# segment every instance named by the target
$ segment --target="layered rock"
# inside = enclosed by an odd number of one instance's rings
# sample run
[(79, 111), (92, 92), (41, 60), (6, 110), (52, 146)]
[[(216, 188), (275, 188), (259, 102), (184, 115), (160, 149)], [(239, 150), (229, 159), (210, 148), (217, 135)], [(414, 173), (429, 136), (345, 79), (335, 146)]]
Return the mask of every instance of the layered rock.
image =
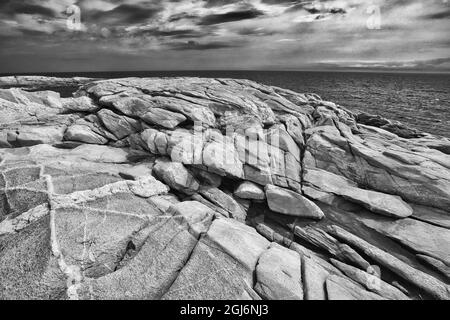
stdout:
[(273, 211), (283, 214), (300, 217), (306, 218), (317, 219), (322, 219), (324, 215), (320, 208), (308, 199), (299, 194), (289, 190), (271, 185), (267, 185), (265, 190), (268, 204), (269, 208)]
[[(7, 77), (0, 80), (0, 105), (0, 297), (6, 299), (382, 299), (449, 298), (450, 158), (450, 141), (411, 129), (398, 123), (370, 115), (356, 115), (313, 94), (302, 94), (245, 80), (184, 78), (132, 78), (109, 80)], [(61, 97), (60, 93), (38, 89), (64, 86), (79, 88), (73, 97)]]
[(243, 199), (258, 200), (264, 200), (266, 196), (262, 188), (256, 184), (248, 181), (242, 183), (238, 186), (234, 192), (235, 196)]

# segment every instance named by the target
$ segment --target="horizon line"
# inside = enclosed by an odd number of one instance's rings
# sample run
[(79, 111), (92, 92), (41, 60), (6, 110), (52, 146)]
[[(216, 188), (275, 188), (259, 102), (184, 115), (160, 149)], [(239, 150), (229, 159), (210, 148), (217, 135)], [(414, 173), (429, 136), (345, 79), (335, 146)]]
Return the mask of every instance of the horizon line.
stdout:
[(450, 70), (437, 71), (423, 70), (412, 70), (380, 69), (349, 68), (335, 69), (267, 69), (261, 68), (263, 69), (172, 69), (150, 70), (109, 70), (87, 71), (58, 71), (18, 72), (16, 73), (12, 72), (0, 73), (0, 77), (11, 76), (39, 76), (63, 74), (81, 74), (104, 73), (138, 73), (179, 72), (315, 72), (319, 73), (323, 72), (336, 73), (373, 73), (396, 74), (441, 74), (450, 75)]

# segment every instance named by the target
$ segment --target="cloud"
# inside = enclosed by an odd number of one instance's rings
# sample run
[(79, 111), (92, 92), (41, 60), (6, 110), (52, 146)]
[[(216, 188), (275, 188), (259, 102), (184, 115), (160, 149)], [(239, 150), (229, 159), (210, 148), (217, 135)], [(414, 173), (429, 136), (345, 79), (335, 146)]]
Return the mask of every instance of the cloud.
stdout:
[(435, 59), (425, 60), (419, 60), (397, 61), (370, 61), (348, 62), (330, 62), (332, 61), (317, 64), (317, 66), (326, 69), (346, 69), (385, 70), (415, 71), (450, 71), (450, 57), (446, 58)]
[(136, 30), (131, 33), (134, 36), (139, 36), (167, 38), (181, 39), (184, 38), (199, 38), (204, 37), (210, 34), (208, 30), (185, 29), (176, 29), (166, 30), (158, 28), (152, 28), (150, 29), (140, 29)]
[[(131, 60), (139, 61), (141, 68), (182, 68), (188, 67), (215, 68), (299, 69), (306, 68), (321, 68), (325, 65), (341, 68), (370, 65), (370, 68), (395, 68), (402, 66), (413, 65), (417, 68), (439, 70), (447, 67), (449, 62), (437, 63), (450, 56), (450, 43), (448, 39), (449, 21), (449, 5), (440, 0), (384, 0), (317, 0), (310, 1), (288, 0), (25, 0), (20, 2), (15, 0), (0, 0), (0, 37), (2, 42), (0, 59), (5, 59), (7, 52), (19, 52), (44, 68), (53, 68), (53, 64), (41, 62), (62, 60), (67, 64), (72, 56), (75, 70), (79, 60), (85, 63), (96, 54), (108, 55), (113, 66), (131, 67)], [(66, 27), (66, 7), (74, 3), (81, 7), (81, 21), (83, 25), (81, 32), (73, 32)], [(368, 28), (368, 20), (380, 18), (381, 29)], [(372, 6), (377, 10), (367, 10)]]
[(213, 14), (202, 17), (199, 23), (201, 25), (211, 25), (224, 23), (237, 21), (257, 18), (258, 17), (264, 15), (264, 13), (258, 10), (254, 9), (249, 9), (251, 10), (233, 11), (220, 14)]
[(433, 13), (423, 16), (423, 18), (428, 19), (433, 19), (431, 20), (438, 19), (445, 19), (450, 18), (450, 9), (445, 10), (447, 11), (442, 11)]
[(21, 14), (38, 15), (44, 17), (52, 18), (57, 16), (57, 12), (56, 12), (51, 8), (41, 5), (32, 1), (19, 1), (8, 0), (0, 2), (0, 12), (4, 15), (15, 16), (13, 15)]
[(214, 41), (201, 43), (196, 41), (189, 41), (187, 42), (175, 42), (171, 43), (168, 45), (171, 49), (176, 50), (209, 50), (229, 48), (235, 48), (240, 46), (243, 44), (237, 43), (232, 43), (221, 41)]
[(109, 25), (126, 25), (143, 23), (149, 19), (154, 17), (163, 9), (160, 7), (151, 5), (146, 7), (139, 5), (125, 4), (121, 4), (113, 9), (106, 11), (96, 11), (93, 13), (87, 15), (87, 19), (92, 22)]

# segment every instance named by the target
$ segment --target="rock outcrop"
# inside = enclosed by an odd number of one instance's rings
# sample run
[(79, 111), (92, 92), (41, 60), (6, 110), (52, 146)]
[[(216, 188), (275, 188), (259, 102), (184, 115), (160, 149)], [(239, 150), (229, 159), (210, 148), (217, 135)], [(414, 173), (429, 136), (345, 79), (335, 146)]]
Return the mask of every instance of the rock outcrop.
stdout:
[[(449, 275), (450, 265), (450, 141), (376, 116), (353, 113), (314, 94), (302, 94), (245, 80), (186, 78), (131, 78), (108, 80), (31, 77), (4, 77), (0, 81), (0, 120), (0, 299), (282, 299), (311, 300), (362, 299), (367, 300), (450, 299)], [(52, 88), (77, 88), (72, 97), (62, 96)]]

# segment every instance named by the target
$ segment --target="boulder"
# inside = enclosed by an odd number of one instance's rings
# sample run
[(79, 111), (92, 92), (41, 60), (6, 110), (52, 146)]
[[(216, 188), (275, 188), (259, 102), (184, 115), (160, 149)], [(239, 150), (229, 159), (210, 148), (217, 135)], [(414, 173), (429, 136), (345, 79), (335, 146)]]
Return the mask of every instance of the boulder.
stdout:
[(64, 135), (64, 140), (84, 142), (82, 143), (99, 144), (103, 145), (108, 142), (108, 138), (104, 135), (102, 130), (98, 130), (98, 129), (94, 123), (82, 119), (78, 121), (74, 124), (70, 126), (67, 130)]
[(208, 187), (204, 187), (199, 190), (200, 194), (215, 205), (229, 213), (230, 217), (242, 222), (245, 222), (247, 214), (246, 212), (233, 197), (224, 192), (217, 188)]
[[(152, 153), (156, 155), (168, 155), (168, 140), (167, 135), (163, 132), (158, 131), (152, 128), (144, 130), (141, 134), (141, 139), (144, 144), (144, 148), (148, 150)], [(182, 162), (177, 160), (175, 158), (176, 162)]]
[(260, 257), (256, 269), (256, 281), (255, 290), (263, 299), (274, 300), (303, 300), (303, 294), (301, 272), (301, 259), (297, 252), (287, 249), (273, 242), (269, 247)]
[(251, 182), (245, 181), (238, 186), (234, 192), (235, 196), (243, 199), (258, 200), (264, 200), (265, 198), (265, 193), (263, 189), (259, 186)]
[(303, 255), (302, 258), (302, 264), (303, 268), (302, 273), (302, 277), (304, 288), (304, 294), (305, 300), (327, 300), (327, 295), (325, 287), (326, 280), (329, 276), (329, 272), (328, 272), (315, 262), (314, 260)]
[(279, 187), (272, 185), (268, 185), (265, 187), (265, 191), (269, 208), (273, 211), (282, 214), (304, 218), (315, 219), (321, 220), (324, 216), (324, 215), (321, 209), (311, 201), (307, 199), (301, 195), (290, 190)]
[(140, 123), (136, 120), (125, 116), (121, 116), (107, 109), (101, 109), (97, 114), (100, 120), (105, 127), (118, 139), (122, 139), (132, 134), (140, 131), (141, 127)]
[(450, 252), (447, 247), (447, 244), (450, 243), (450, 231), (449, 229), (436, 226), (420, 221), (408, 218), (395, 223), (389, 222), (368, 220), (363, 222), (364, 224), (393, 239), (410, 248), (411, 251), (426, 255), (442, 261), (446, 264), (450, 266)]
[(222, 183), (222, 177), (219, 175), (209, 172), (205, 170), (194, 167), (190, 167), (189, 169), (191, 172), (199, 182), (200, 184), (204, 186), (219, 187)]
[[(343, 198), (360, 205), (375, 213), (396, 218), (404, 218), (413, 215), (413, 209), (399, 197), (374, 191), (361, 189), (357, 187), (355, 183), (343, 177), (323, 170), (311, 169), (305, 169), (303, 179), (305, 184), (322, 192), (330, 193), (335, 195), (342, 196)], [(308, 192), (314, 199), (314, 194), (310, 191)], [(319, 199), (323, 196), (318, 196), (317, 199)]]
[(86, 96), (80, 96), (82, 97), (69, 98), (65, 98), (61, 99), (64, 112), (66, 113), (73, 112), (89, 112), (93, 113), (97, 111), (100, 107), (94, 103), (94, 101), (90, 98)]
[(161, 126), (168, 129), (172, 129), (178, 126), (182, 122), (186, 121), (186, 117), (184, 115), (159, 108), (151, 108), (140, 118), (149, 123)]
[(233, 144), (229, 142), (223, 141), (221, 142), (214, 141), (207, 143), (204, 147), (202, 156), (203, 160), (203, 164), (211, 171), (224, 176), (227, 175), (238, 178), (242, 178), (244, 175), (243, 169), (243, 165), (239, 158), (238, 154), (235, 149)]
[(175, 162), (171, 162), (165, 159), (159, 159), (155, 164), (153, 168), (153, 173), (160, 179), (166, 183), (169, 187), (187, 194), (193, 194), (198, 191), (200, 185), (191, 173), (186, 169), (182, 163)]
[(169, 192), (169, 187), (157, 180), (152, 176), (141, 176), (135, 181), (130, 181), (128, 184), (130, 191), (139, 196), (144, 198), (148, 198), (152, 196), (158, 195), (165, 194)]

